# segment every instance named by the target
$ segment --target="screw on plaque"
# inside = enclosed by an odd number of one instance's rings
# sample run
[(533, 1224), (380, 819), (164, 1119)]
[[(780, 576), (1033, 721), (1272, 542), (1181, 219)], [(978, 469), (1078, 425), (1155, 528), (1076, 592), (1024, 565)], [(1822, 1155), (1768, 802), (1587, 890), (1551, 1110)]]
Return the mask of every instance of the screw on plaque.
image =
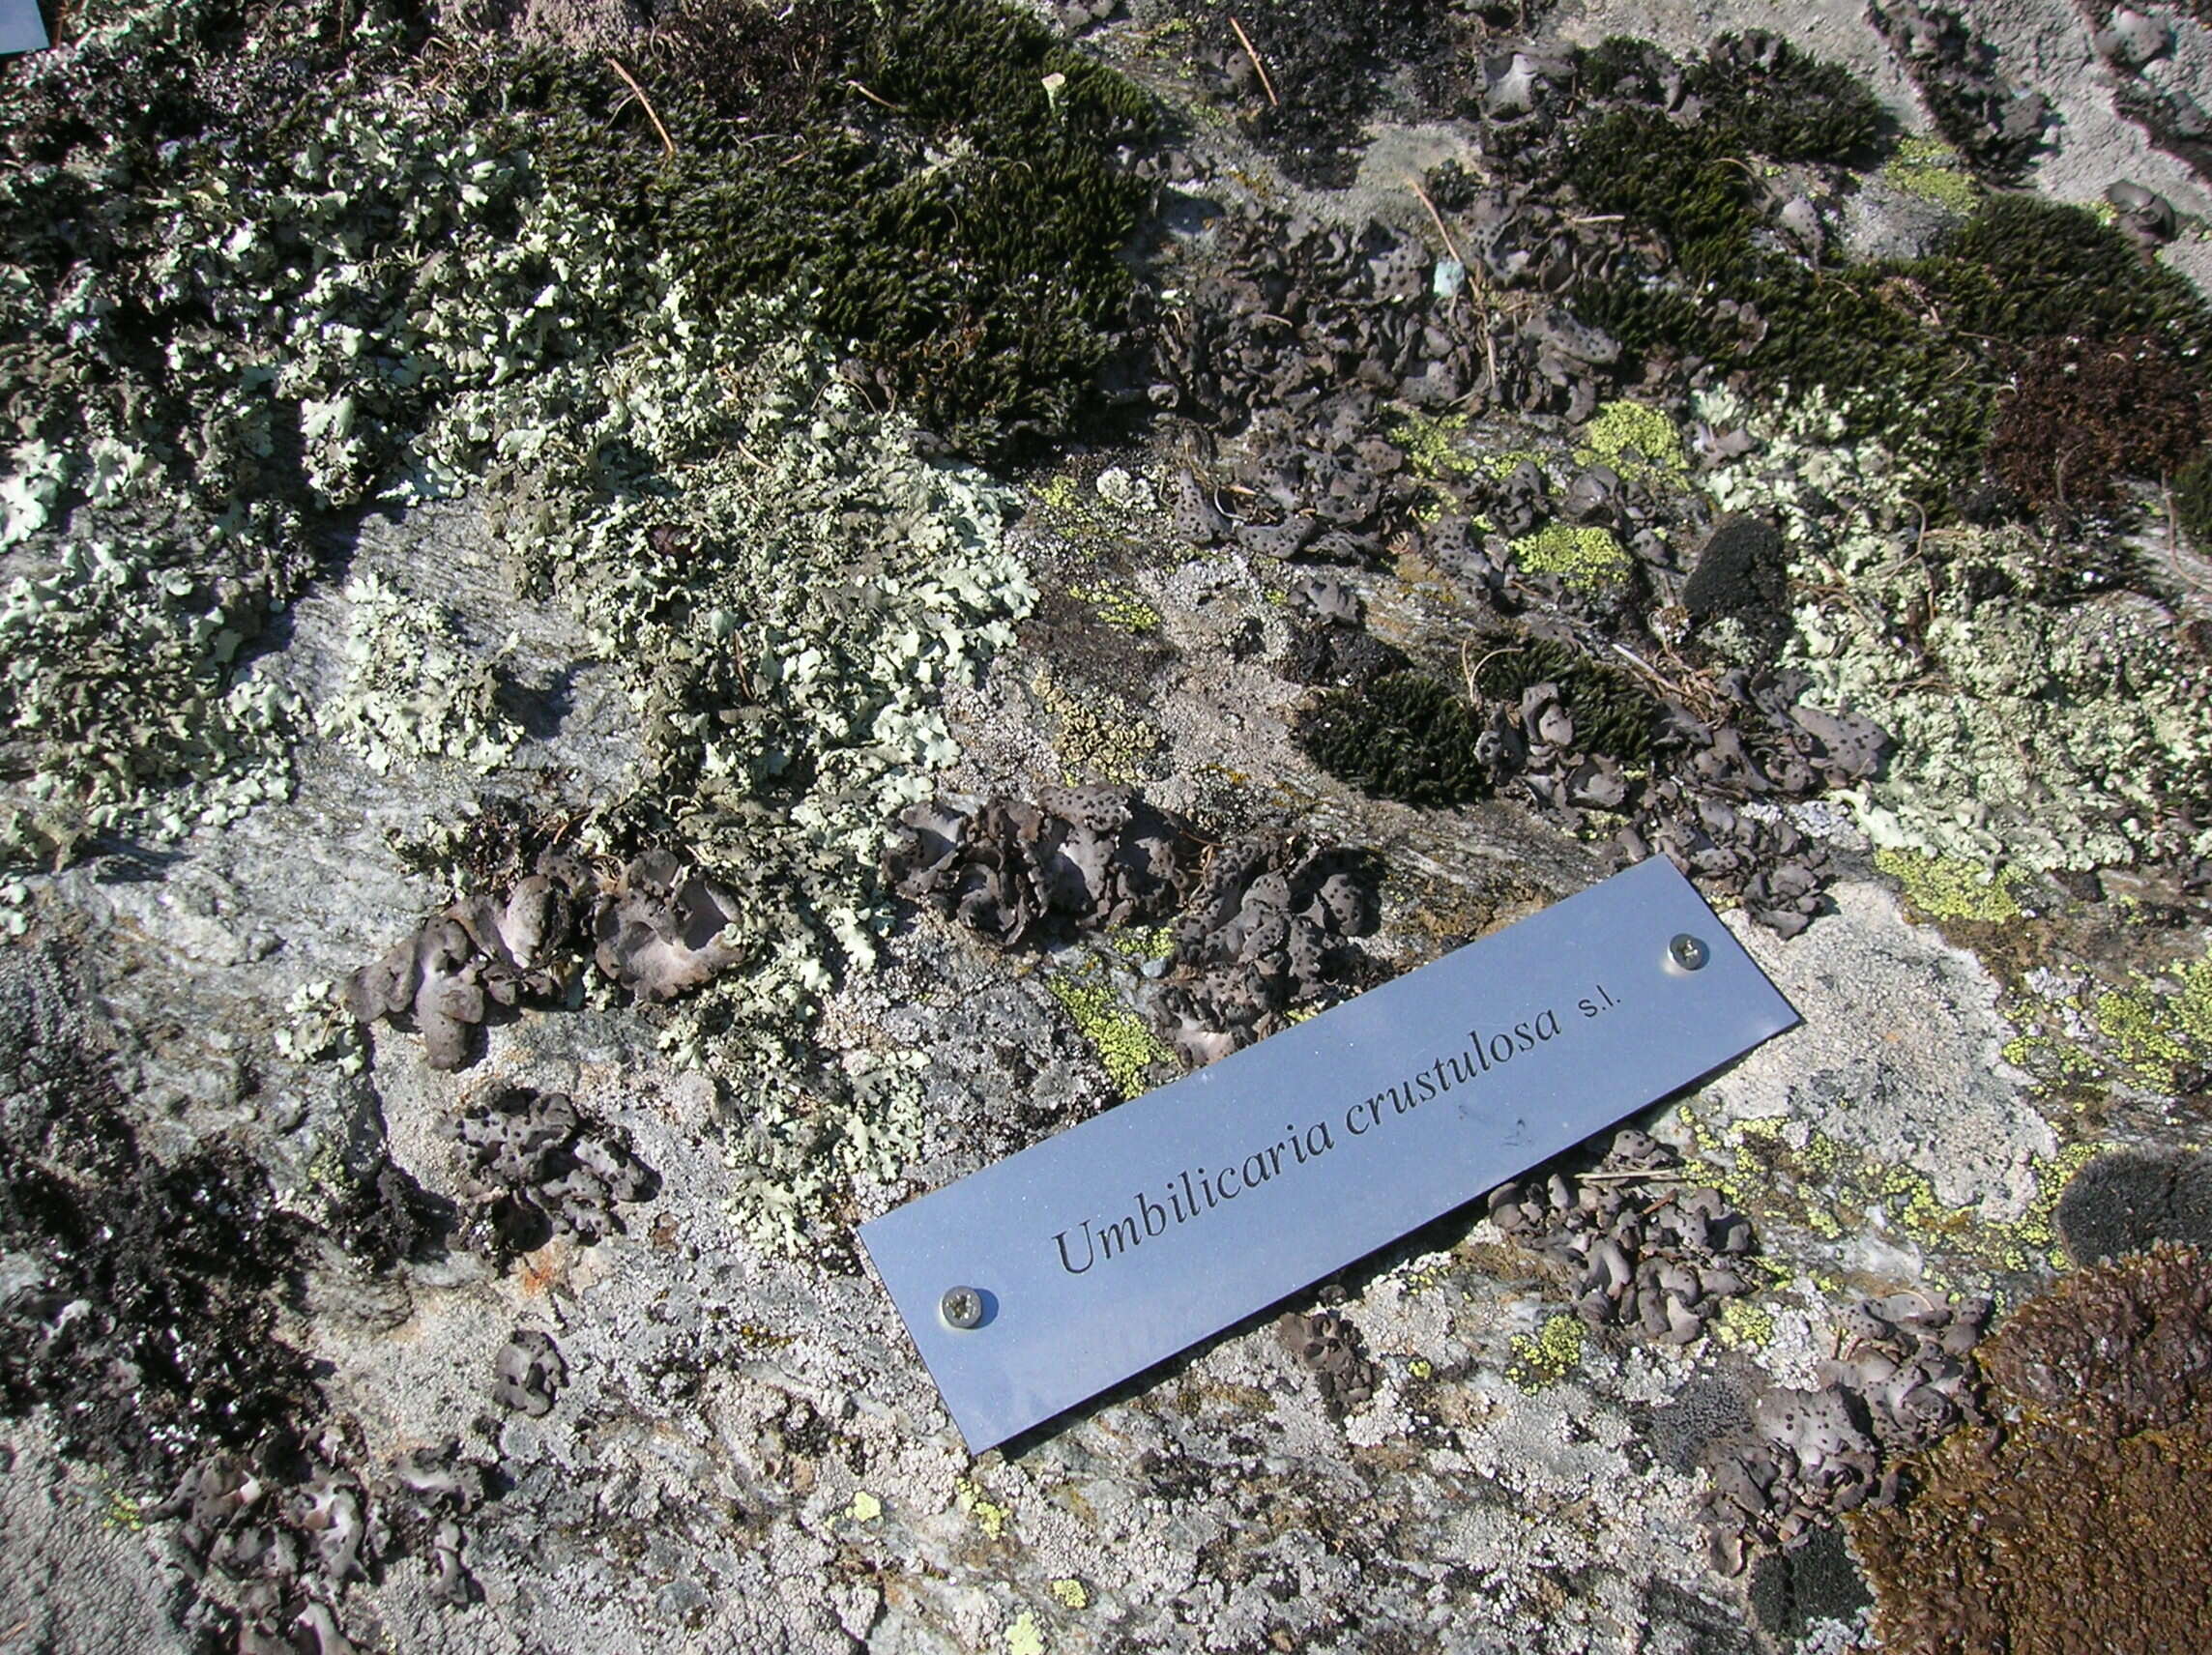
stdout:
[(1684, 972), (1695, 972), (1702, 969), (1710, 959), (1710, 949), (1703, 940), (1690, 934), (1682, 933), (1674, 936), (1670, 943), (1668, 951), (1671, 962)]
[(980, 1326), (985, 1319), (985, 1296), (975, 1288), (961, 1286), (947, 1290), (940, 1300), (940, 1313), (946, 1323), (956, 1330), (972, 1330)]

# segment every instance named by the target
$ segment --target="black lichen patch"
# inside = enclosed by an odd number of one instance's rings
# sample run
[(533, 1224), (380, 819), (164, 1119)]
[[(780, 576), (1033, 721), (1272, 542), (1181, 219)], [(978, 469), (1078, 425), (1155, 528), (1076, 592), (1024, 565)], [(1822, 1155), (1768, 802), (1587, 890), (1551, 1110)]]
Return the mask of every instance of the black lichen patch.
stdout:
[(1310, 844), (1295, 836), (1262, 832), (1239, 836), (1209, 849), (1202, 873), (1174, 927), (1171, 973), (1150, 998), (1150, 1009), (1172, 1046), (1192, 1064), (1204, 1064), (1289, 1027), (1294, 1017), (1322, 1009), (1378, 980), (1379, 964), (1354, 944), (1379, 925), (1382, 860), (1376, 853)]
[(376, 1270), (388, 1270), (404, 1263), (425, 1261), (441, 1252), (445, 1238), (454, 1228), (458, 1217), (451, 1202), (423, 1189), (412, 1175), (384, 1156), (380, 1143), (374, 1162), (358, 1175), (345, 1177), (321, 1218), (321, 1224), (345, 1252)]
[(538, 117), (509, 138), (530, 143), (543, 172), (597, 204), (644, 249), (664, 249), (710, 302), (748, 294), (811, 293), (811, 320), (855, 350), (882, 402), (903, 407), (956, 450), (1001, 456), (1061, 435), (1100, 407), (1099, 379), (1125, 322), (1136, 280), (1122, 256), (1152, 197), (1129, 163), (1157, 127), (1151, 103), (1134, 85), (1066, 47), (1036, 20), (992, 0), (935, 0), (876, 14), (816, 1), (788, 9), (717, 3), (683, 9), (644, 81), (675, 153), (637, 107), (608, 131), (604, 113), (619, 96), (599, 63), (540, 53), (512, 68), (505, 108)]
[(68, 1451), (139, 1480), (166, 1482), (200, 1453), (243, 1446), (321, 1409), (309, 1359), (276, 1336), (277, 1301), (294, 1264), (298, 1235), (258, 1171), (229, 1147), (208, 1147), (163, 1163), (143, 1147), (100, 1052), (37, 1020), (42, 968), (17, 949), (0, 969), (0, 1250), (25, 1260), (30, 1276), (0, 1303), (0, 1411), (12, 1416), (44, 1406)]
[(1105, 786), (1043, 789), (1035, 801), (940, 798), (904, 810), (883, 856), (884, 882), (905, 897), (927, 901), (985, 941), (1004, 948), (1033, 941), (1057, 922), (1093, 930), (1159, 920), (1174, 911), (1195, 879), (1202, 852), (1187, 824), (1155, 810), (1128, 790)]
[(2010, 1655), (2052, 1655), (2092, 1648), (2127, 1655), (2163, 1655), (2200, 1644), (2202, 1606), (2212, 1582), (2203, 1538), (2212, 1520), (2212, 1269), (2196, 1250), (2162, 1246), (2144, 1255), (2076, 1273), (2027, 1304), (1978, 1352), (1995, 1423), (1957, 1431), (1921, 1458), (1913, 1472), (1920, 1489), (1906, 1504), (1852, 1518), (1854, 1548), (1877, 1592), (1877, 1629), (1884, 1647), (1962, 1655), (2002, 1648)]
[(2081, 1266), (2104, 1263), (2149, 1249), (2160, 1241), (2202, 1247), (2212, 1246), (2212, 1155), (2170, 1150), (2125, 1150), (2099, 1156), (2067, 1183), (2053, 1213), (2058, 1234), (2070, 1257)]
[(1733, 621), (1768, 651), (1778, 651), (1790, 632), (1786, 548), (1779, 528), (1763, 518), (1734, 514), (1717, 522), (1700, 551), (1680, 599), (1694, 625), (1722, 618)]
[(1816, 1621), (1828, 1620), (1850, 1623), (1873, 1597), (1852, 1560), (1841, 1529), (1822, 1526), (1795, 1550), (1761, 1554), (1752, 1570), (1749, 1591), (1753, 1611), (1766, 1633), (1793, 1643), (1808, 1635)]
[(1360, 690), (1331, 690), (1296, 717), (1293, 733), (1300, 748), (1326, 772), (1364, 792), (1416, 805), (1452, 805), (1483, 798), (1491, 791), (1492, 771), (1477, 748), (1484, 726), (1457, 688), (1417, 669), (1388, 674)]
[(1402, 651), (1379, 639), (1356, 624), (1326, 618), (1307, 624), (1293, 634), (1281, 664), (1284, 675), (1295, 682), (1318, 687), (1361, 688), (1385, 676), (1408, 669), (1412, 663)]

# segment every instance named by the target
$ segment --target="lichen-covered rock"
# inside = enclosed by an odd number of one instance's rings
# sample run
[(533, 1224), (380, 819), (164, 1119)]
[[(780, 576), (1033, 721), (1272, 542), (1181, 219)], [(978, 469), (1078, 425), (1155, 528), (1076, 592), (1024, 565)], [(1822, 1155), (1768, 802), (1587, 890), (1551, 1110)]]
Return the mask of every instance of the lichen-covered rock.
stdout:
[(466, 1066), (473, 1054), (473, 1031), (496, 1010), (551, 998), (566, 987), (565, 972), (573, 965), (575, 917), (595, 897), (589, 870), (574, 857), (546, 853), (536, 871), (520, 880), (503, 897), (481, 892), (451, 905), (377, 961), (353, 973), (342, 989), (346, 1008), (359, 1023), (410, 1019), (423, 1039), (427, 1060), (433, 1068), (450, 1071)]
[(747, 943), (723, 935), (740, 916), (737, 899), (672, 853), (660, 850), (629, 862), (615, 886), (598, 897), (592, 919), (597, 964), (603, 974), (642, 1002), (664, 1002), (696, 988), (745, 956)]
[(1988, 1314), (1987, 1303), (1949, 1304), (1925, 1293), (1907, 1292), (1859, 1303), (1845, 1314), (1837, 1333), (1838, 1354), (1818, 1364), (1819, 1389), (1775, 1389), (1756, 1399), (1750, 1434), (1716, 1445), (1709, 1458), (1713, 1553), (1732, 1572), (1741, 1567), (1746, 1544), (1791, 1547), (1837, 1514), (1886, 1507), (1900, 1498), (1902, 1457), (1934, 1441), (1955, 1426), (1986, 1419), (1970, 1359)]
[(1127, 789), (1094, 786), (1043, 790), (1034, 803), (946, 797), (907, 809), (883, 857), (887, 881), (903, 895), (928, 901), (978, 936), (1000, 947), (1019, 946), (1056, 916), (1091, 929), (1157, 919), (1172, 911), (1191, 876), (1197, 847), (1183, 826), (1151, 809)]
[(469, 1172), (478, 1184), (492, 1249), (503, 1254), (530, 1251), (556, 1235), (571, 1236), (588, 1245), (625, 1228), (617, 1206), (651, 1200), (658, 1188), (657, 1176), (638, 1160), (624, 1130), (582, 1113), (567, 1095), (510, 1087), (500, 1089), (459, 1116), (452, 1124), (453, 1134), (465, 1149)]
[(568, 1381), (567, 1367), (554, 1341), (542, 1331), (519, 1328), (499, 1350), (494, 1364), (493, 1399), (502, 1407), (536, 1419), (551, 1412), (558, 1390)]
[(1369, 965), (1353, 941), (1374, 932), (1379, 918), (1380, 858), (1278, 835), (1253, 835), (1209, 848), (1204, 868), (1174, 928), (1171, 971), (1148, 996), (1152, 1018), (1184, 1060), (1202, 1065), (1287, 1027), (1294, 1016), (1319, 1009), (1363, 982)]
[(1562, 1267), (1579, 1315), (1593, 1328), (1615, 1327), (1672, 1346), (1698, 1340), (1730, 1299), (1751, 1292), (1756, 1282), (1749, 1260), (1758, 1246), (1751, 1223), (1712, 1188), (1680, 1186), (1679, 1156), (1640, 1130), (1620, 1130), (1599, 1164), (1586, 1174), (1555, 1173), (1543, 1182), (1514, 1180), (1488, 1194), (1489, 1218), (1510, 1238)]
[(1986, 41), (1973, 34), (1960, 10), (1912, 0), (1877, 0), (1868, 7), (1867, 17), (1899, 55), (1943, 136), (1974, 161), (1977, 170), (2002, 182), (2015, 179), (2043, 142), (2044, 129), (2053, 112), (2042, 94), (2016, 86), (1994, 67), (1994, 53)]

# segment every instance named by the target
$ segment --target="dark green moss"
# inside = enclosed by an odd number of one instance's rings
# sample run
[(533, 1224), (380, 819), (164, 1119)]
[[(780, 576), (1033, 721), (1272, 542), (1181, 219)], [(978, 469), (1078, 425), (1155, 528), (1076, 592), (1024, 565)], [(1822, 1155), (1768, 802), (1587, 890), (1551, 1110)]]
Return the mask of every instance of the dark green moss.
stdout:
[(1905, 269), (1925, 281), (1943, 311), (1943, 326), (1955, 333), (2024, 343), (2061, 334), (2107, 340), (2132, 334), (2156, 335), (2184, 356), (2199, 356), (2212, 341), (2212, 314), (2184, 276), (2143, 256), (2129, 240), (2084, 208), (2025, 195), (1991, 194), (1934, 258)]
[(1679, 267), (1693, 276), (1704, 276), (1741, 266), (1753, 258), (1752, 233), (1758, 222), (1751, 207), (1754, 186), (1740, 157), (1712, 131), (1679, 126), (1659, 110), (1635, 109), (1610, 113), (1576, 134), (1566, 157), (1565, 179), (1594, 212), (1621, 216), (1665, 237)]
[[(1664, 264), (1630, 254), (1573, 292), (1575, 312), (1650, 361), (1700, 359), (1801, 392), (1821, 387), (1845, 409), (1848, 436), (1880, 438), (1940, 472), (1966, 479), (1980, 469), (2005, 371), (1991, 344), (2029, 348), (2060, 336), (2088, 347), (2131, 339), (2187, 376), (2198, 377), (2212, 335), (2212, 314), (2184, 278), (2142, 257), (2122, 236), (2082, 209), (2014, 195), (1992, 195), (1931, 257), (1818, 269), (1761, 242), (1748, 175), (1650, 109), (1604, 114), (1577, 136), (1568, 175), (1586, 201), (1661, 235), (1672, 252)], [(2120, 441), (2129, 451), (2156, 443), (2152, 433)]]
[(1060, 437), (1099, 405), (1097, 379), (1125, 325), (1136, 282), (1122, 254), (1152, 195), (1121, 161), (1155, 127), (1152, 104), (1131, 82), (1069, 51), (1033, 19), (987, 0), (932, 0), (856, 24), (819, 0), (777, 14), (747, 6), (716, 9), (712, 28), (695, 20), (653, 67), (648, 90), (676, 148), (671, 156), (635, 103), (609, 132), (609, 82), (600, 64), (540, 54), (509, 75), (513, 108), (538, 118), (520, 133), (546, 173), (595, 199), (643, 247), (670, 248), (694, 288), (710, 300), (790, 289), (813, 294), (813, 320), (869, 365), (880, 401), (903, 407), (956, 450), (992, 456)]
[(1478, 798), (1490, 792), (1490, 770), (1475, 753), (1481, 727), (1464, 698), (1450, 685), (1415, 669), (1384, 676), (1363, 690), (1332, 690), (1297, 717), (1293, 731), (1299, 747), (1326, 772), (1364, 792), (1416, 805), (1449, 805)]
[(1527, 634), (1521, 638), (1479, 645), (1474, 651), (1474, 687), (1489, 701), (1517, 705), (1526, 689), (1537, 683), (1553, 682), (1576, 727), (1576, 744), (1586, 750), (1636, 763), (1648, 757), (1659, 707), (1631, 675), (1597, 662), (1567, 643)]
[[(1683, 87), (1699, 101), (1696, 120), (1679, 121), (1655, 104), (1612, 110), (1585, 126), (1568, 145), (1563, 174), (1582, 198), (1599, 212), (1620, 214), (1667, 237), (1679, 267), (1696, 277), (1716, 275), (1752, 259), (1758, 185), (1749, 160), (1835, 161), (1866, 151), (1879, 131), (1880, 105), (1848, 72), (1769, 38), (1727, 36), (1683, 71)], [(1615, 37), (1581, 56), (1577, 64), (1584, 89), (1600, 98), (1654, 99), (1663, 79), (1664, 56), (1645, 43)]]
[(1805, 54), (1778, 37), (1723, 35), (1706, 54), (1685, 68), (1683, 89), (1703, 103), (1698, 125), (1728, 152), (1753, 154), (1783, 161), (1842, 161), (1867, 150), (1882, 125), (1882, 111), (1874, 95), (1842, 66)]
[(2176, 475), (2172, 482), (2172, 506), (2178, 525), (2198, 553), (2212, 553), (2212, 448), (2201, 452)]

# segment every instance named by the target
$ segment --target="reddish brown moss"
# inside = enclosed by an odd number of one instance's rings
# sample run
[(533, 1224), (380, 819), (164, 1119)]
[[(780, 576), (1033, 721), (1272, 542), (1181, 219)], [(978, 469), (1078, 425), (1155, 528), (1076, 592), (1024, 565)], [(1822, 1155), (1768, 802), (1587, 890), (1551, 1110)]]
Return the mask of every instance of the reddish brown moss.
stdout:
[(2163, 1655), (2202, 1646), (2200, 1629), (2212, 1578), (2212, 1267), (2197, 1251), (2163, 1245), (2149, 1253), (2078, 1273), (2029, 1303), (1979, 1350), (1994, 1426), (1956, 1431), (1911, 1467), (1918, 1491), (1906, 1504), (1851, 1518), (1853, 1544), (1877, 1594), (1877, 1627), (1884, 1651), (1953, 1655)]
[(2154, 341), (2139, 335), (2113, 341), (2052, 340), (2032, 351), (1998, 405), (1987, 460), (1994, 475), (2031, 506), (2044, 510), (2108, 505), (2115, 498), (2115, 484), (2124, 478), (2155, 481), (2172, 477), (2188, 464), (2207, 436), (2201, 374)]

